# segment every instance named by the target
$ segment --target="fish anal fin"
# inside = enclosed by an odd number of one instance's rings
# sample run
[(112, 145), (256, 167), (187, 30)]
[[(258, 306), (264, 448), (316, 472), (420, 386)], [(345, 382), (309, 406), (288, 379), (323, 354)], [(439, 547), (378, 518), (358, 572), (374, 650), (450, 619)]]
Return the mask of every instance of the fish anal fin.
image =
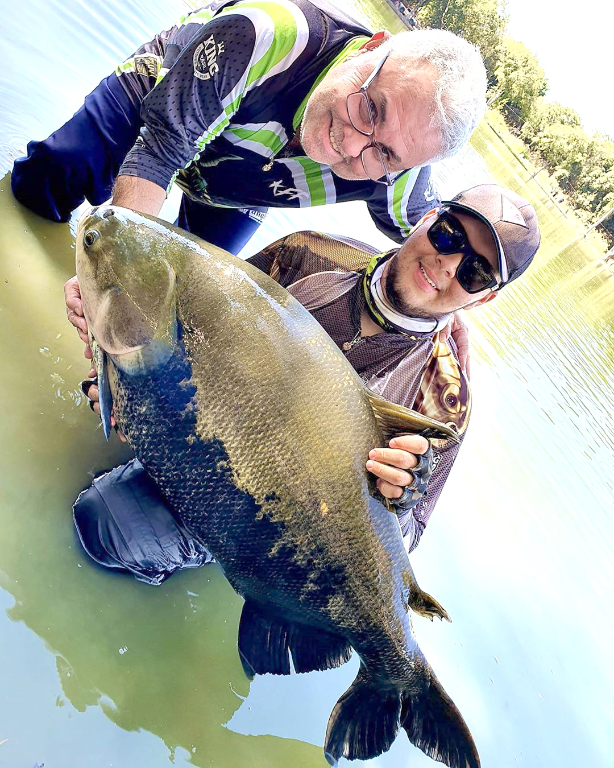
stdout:
[(415, 696), (408, 694), (404, 695), (401, 716), (401, 724), (407, 733), (409, 740), (431, 758), (453, 768), (480, 768), (480, 759), (470, 731), (457, 708), (435, 676), (431, 673), (430, 684), (422, 693)]
[(444, 424), (403, 406), (392, 403), (367, 389), (367, 394), (375, 416), (387, 442), (396, 436), (409, 433), (417, 433), (429, 438), (435, 438), (439, 439), (446, 438), (458, 443), (459, 439), (455, 430)]
[(328, 669), (340, 666), (350, 659), (352, 649), (346, 639), (329, 633), (318, 628), (286, 621), (268, 612), (253, 600), (247, 600), (243, 608), (239, 629), (238, 646), (241, 659), (246, 674), (250, 679), (256, 674), (268, 673), (286, 675), (291, 673), (290, 657), (296, 673)]
[(352, 647), (346, 639), (332, 634), (317, 628), (296, 624), (292, 624), (290, 632), (290, 649), (295, 670), (300, 673), (316, 670), (324, 670), (339, 667), (350, 659), (352, 652)]
[(434, 617), (451, 622), (452, 620), (446, 610), (441, 606), (437, 600), (427, 593), (422, 590), (418, 585), (409, 562), (406, 569), (403, 573), (403, 582), (406, 589), (407, 602), (407, 606), (420, 615), (432, 621)]

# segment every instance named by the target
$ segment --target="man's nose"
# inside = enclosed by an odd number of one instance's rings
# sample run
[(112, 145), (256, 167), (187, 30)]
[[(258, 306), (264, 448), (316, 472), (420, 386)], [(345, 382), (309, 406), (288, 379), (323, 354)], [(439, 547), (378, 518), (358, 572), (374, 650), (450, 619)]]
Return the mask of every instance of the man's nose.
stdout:
[(363, 134), (348, 123), (344, 128), (342, 146), (343, 151), (347, 157), (356, 158), (360, 157), (362, 151), (372, 143), (373, 137), (369, 136)]
[(463, 255), (462, 253), (449, 254), (449, 255), (438, 253), (438, 262), (443, 273), (450, 278), (454, 278), (459, 265), (462, 259)]

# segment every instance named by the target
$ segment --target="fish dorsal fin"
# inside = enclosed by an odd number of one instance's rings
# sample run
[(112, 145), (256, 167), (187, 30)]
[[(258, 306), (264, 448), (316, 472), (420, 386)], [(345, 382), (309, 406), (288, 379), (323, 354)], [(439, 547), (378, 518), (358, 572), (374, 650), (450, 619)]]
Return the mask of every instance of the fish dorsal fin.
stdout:
[(382, 430), (386, 443), (396, 436), (403, 434), (420, 434), (428, 438), (448, 438), (458, 444), (458, 436), (453, 429), (442, 423), (400, 405), (395, 404), (368, 390), (367, 394), (375, 416)]

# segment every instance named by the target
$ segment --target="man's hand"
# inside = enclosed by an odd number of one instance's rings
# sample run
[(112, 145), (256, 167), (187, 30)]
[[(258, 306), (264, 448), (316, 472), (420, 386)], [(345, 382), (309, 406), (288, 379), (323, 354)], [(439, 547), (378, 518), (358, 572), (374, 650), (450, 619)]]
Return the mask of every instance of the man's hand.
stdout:
[(384, 497), (392, 500), (400, 498), (407, 486), (411, 484), (414, 478), (410, 470), (418, 464), (420, 455), (424, 454), (429, 448), (429, 441), (420, 435), (404, 435), (391, 440), (388, 448), (377, 448), (370, 451), (366, 469), (378, 478), (376, 482), (377, 488)]
[(89, 342), (87, 323), (84, 316), (79, 286), (76, 276), (67, 281), (64, 286), (67, 317), (70, 323), (76, 327), (78, 335), (85, 345), (84, 355), (86, 359), (92, 359), (92, 354)]
[(452, 317), (448, 324), (441, 332), (442, 339), (445, 340), (451, 335), (457, 347), (460, 367), (465, 373), (468, 381), (470, 377), (469, 337), (468, 332), (468, 328), (461, 316), (457, 311)]
[[(81, 386), (83, 391), (90, 401), (90, 409), (100, 417), (99, 391), (97, 383), (85, 380)], [(121, 442), (127, 442), (127, 440), (123, 433), (118, 430), (116, 420), (112, 412), (111, 417), (111, 427), (115, 429)], [(88, 379), (93, 379), (96, 375), (96, 370), (92, 367), (88, 373)]]

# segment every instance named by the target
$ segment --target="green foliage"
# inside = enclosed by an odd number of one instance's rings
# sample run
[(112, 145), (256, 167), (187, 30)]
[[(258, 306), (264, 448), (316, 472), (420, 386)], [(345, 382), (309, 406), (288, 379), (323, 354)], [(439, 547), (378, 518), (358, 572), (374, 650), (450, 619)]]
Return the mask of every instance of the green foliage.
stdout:
[(569, 107), (565, 107), (556, 102), (547, 102), (542, 98), (538, 98), (533, 105), (528, 118), (522, 128), (521, 135), (531, 144), (534, 138), (553, 124), (558, 124), (572, 126), (581, 126), (581, 120), (577, 112)]
[(497, 95), (496, 102), (503, 107), (509, 120), (520, 124), (529, 117), (532, 108), (538, 97), (543, 97), (547, 90), (547, 81), (543, 70), (536, 58), (524, 44), (507, 37), (502, 40), (501, 56), (495, 73), (497, 81)]
[(418, 19), (424, 26), (449, 30), (463, 37), (477, 46), (483, 56), (489, 80), (489, 85), (495, 85), (495, 72), (499, 62), (501, 40), (507, 25), (504, 2), (500, 0), (432, 0), (418, 11)]
[[(508, 124), (543, 162), (569, 196), (571, 202), (576, 208), (586, 211), (594, 221), (614, 208), (614, 144), (611, 138), (598, 134), (587, 134), (576, 111), (560, 104), (544, 102), (548, 86), (545, 74), (537, 59), (524, 44), (506, 36), (507, 18), (505, 0), (417, 0), (410, 4), (423, 26), (447, 29), (465, 38), (479, 48), (485, 61), (489, 82), (489, 104), (500, 109)], [(610, 216), (603, 225), (614, 243), (614, 216)]]
[[(529, 117), (521, 128), (521, 136), (541, 158), (550, 172), (554, 175), (560, 185), (568, 194), (574, 206), (591, 214), (591, 218), (596, 219), (614, 208), (614, 144), (609, 138), (597, 133), (591, 135), (586, 132), (576, 111), (554, 102), (550, 103), (538, 98), (532, 107)], [(614, 221), (611, 217), (604, 224), (610, 235), (614, 235)]]

